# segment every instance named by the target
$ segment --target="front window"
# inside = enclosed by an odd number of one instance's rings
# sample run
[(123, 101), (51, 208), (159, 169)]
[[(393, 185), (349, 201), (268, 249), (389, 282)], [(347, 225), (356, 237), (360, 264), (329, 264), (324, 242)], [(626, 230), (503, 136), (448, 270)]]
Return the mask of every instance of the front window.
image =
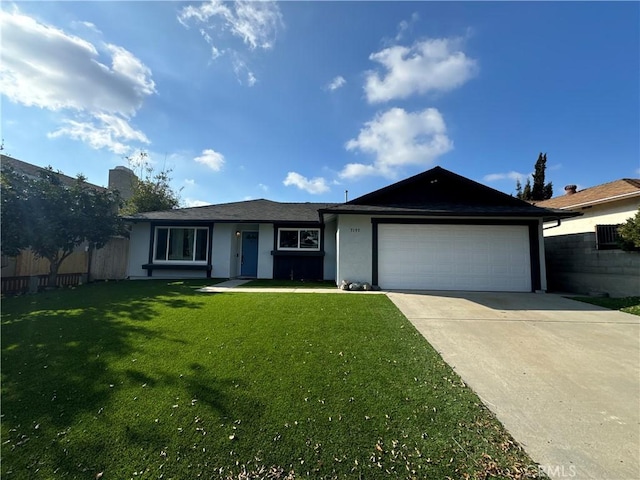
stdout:
[(156, 227), (155, 235), (154, 261), (198, 262), (206, 262), (207, 256), (208, 228), (200, 228)]
[(278, 232), (278, 250), (320, 250), (320, 229), (285, 228), (281, 228)]

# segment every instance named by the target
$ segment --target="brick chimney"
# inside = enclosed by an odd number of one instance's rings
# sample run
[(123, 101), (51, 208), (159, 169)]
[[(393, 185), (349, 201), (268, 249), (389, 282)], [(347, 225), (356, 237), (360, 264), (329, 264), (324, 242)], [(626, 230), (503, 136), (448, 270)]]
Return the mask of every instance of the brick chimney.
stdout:
[(133, 184), (137, 177), (131, 169), (123, 166), (119, 166), (109, 170), (109, 175), (108, 188), (111, 190), (116, 190), (120, 192), (120, 195), (123, 200), (128, 200), (132, 195)]
[(568, 185), (564, 187), (565, 193), (567, 195), (572, 195), (576, 193), (577, 187), (576, 185)]

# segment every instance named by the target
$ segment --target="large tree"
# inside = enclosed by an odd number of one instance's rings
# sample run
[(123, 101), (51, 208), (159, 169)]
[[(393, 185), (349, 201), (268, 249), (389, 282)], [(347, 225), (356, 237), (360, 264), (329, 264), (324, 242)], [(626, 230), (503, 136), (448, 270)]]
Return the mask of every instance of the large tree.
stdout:
[(1, 246), (3, 254), (14, 256), (22, 250), (29, 249), (38, 257), (45, 258), (50, 261), (49, 286), (55, 286), (60, 265), (76, 248), (85, 242), (89, 243), (91, 247), (100, 248), (114, 235), (121, 233), (121, 221), (117, 214), (120, 201), (117, 193), (96, 188), (86, 183), (85, 179), (79, 175), (73, 182), (66, 182), (50, 167), (40, 173), (39, 177), (35, 178), (19, 173), (9, 168), (4, 168), (0, 175), (2, 191), (0, 221), (2, 225), (1, 234)]
[(175, 191), (171, 186), (171, 170), (166, 168), (156, 173), (153, 167), (150, 163), (146, 152), (140, 152), (135, 156), (126, 158), (130, 165), (137, 173), (137, 178), (133, 180), (132, 189), (132, 196), (125, 203), (121, 213), (128, 215), (145, 212), (154, 211), (168, 210), (176, 208), (180, 206), (180, 202), (179, 191)]
[(534, 173), (532, 174), (533, 184), (531, 184), (531, 179), (527, 178), (524, 188), (523, 188), (519, 180), (516, 184), (516, 197), (527, 201), (539, 201), (546, 200), (552, 197), (553, 193), (552, 182), (545, 183), (545, 177), (547, 157), (546, 153), (540, 153), (534, 167)]

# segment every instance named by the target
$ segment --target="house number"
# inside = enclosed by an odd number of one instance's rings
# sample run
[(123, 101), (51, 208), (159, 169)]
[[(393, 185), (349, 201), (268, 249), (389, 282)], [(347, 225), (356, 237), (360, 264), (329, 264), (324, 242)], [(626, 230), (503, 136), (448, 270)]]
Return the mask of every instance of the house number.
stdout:
[(358, 233), (360, 232), (360, 228), (352, 228), (349, 230), (353, 233)]

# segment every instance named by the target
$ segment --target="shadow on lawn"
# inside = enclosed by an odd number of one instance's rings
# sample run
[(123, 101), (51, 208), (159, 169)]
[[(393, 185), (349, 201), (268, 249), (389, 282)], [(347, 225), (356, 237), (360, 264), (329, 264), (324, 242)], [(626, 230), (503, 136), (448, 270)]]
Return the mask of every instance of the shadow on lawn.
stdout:
[(201, 308), (203, 302), (198, 300), (196, 291), (187, 284), (150, 281), (145, 282), (116, 282), (88, 285), (72, 290), (57, 290), (35, 295), (3, 299), (1, 335), (2, 351), (2, 422), (3, 452), (2, 473), (26, 474), (29, 468), (32, 473), (50, 448), (58, 449), (60, 439), (80, 415), (98, 412), (108, 401), (121, 374), (109, 370), (111, 361), (134, 352), (134, 338), (163, 338), (163, 334), (145, 324), (156, 316), (159, 308)]

